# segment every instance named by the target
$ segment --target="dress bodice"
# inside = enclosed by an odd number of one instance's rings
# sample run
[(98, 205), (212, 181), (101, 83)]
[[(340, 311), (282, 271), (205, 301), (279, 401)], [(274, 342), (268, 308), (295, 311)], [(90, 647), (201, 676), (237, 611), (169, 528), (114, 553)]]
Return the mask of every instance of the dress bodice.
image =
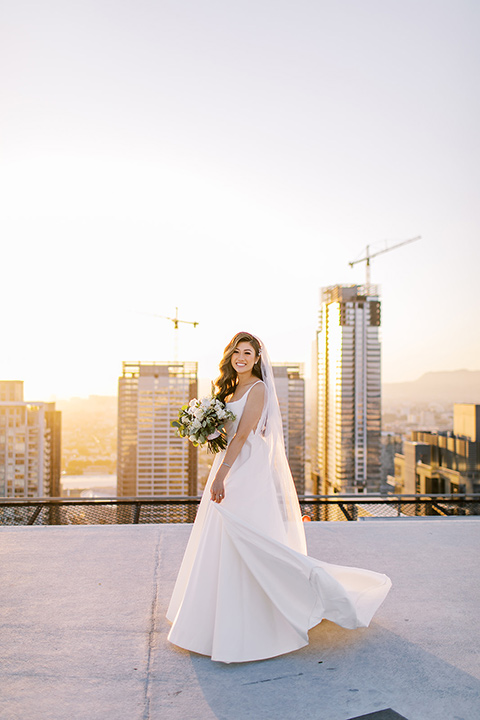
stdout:
[(227, 434), (228, 442), (232, 439), (236, 433), (245, 407), (247, 398), (252, 388), (260, 382), (263, 382), (259, 379), (256, 383), (252, 384), (241, 398), (235, 401), (230, 401), (225, 403), (228, 410), (235, 414), (235, 420), (227, 422), (225, 427)]

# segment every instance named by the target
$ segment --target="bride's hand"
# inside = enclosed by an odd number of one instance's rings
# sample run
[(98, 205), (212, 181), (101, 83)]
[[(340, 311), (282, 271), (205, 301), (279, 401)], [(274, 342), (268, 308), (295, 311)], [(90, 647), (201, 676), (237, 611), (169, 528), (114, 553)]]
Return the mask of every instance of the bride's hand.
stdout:
[(220, 468), (215, 477), (210, 489), (211, 495), (211, 500), (215, 502), (220, 503), (224, 499), (225, 495), (224, 482), (225, 472)]

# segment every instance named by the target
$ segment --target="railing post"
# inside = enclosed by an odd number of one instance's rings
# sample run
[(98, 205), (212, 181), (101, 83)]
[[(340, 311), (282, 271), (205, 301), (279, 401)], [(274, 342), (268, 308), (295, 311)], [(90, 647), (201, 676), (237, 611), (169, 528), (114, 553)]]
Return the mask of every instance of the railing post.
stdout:
[(41, 505), (37, 505), (33, 513), (29, 519), (27, 523), (27, 525), (33, 525), (38, 517), (41, 511)]
[(139, 520), (141, 511), (141, 503), (135, 503), (135, 508), (134, 513), (133, 524), (139, 524)]
[(350, 514), (349, 510), (345, 507), (343, 503), (338, 503), (339, 506), (344, 515), (347, 521), (352, 521), (353, 519), (351, 515)]

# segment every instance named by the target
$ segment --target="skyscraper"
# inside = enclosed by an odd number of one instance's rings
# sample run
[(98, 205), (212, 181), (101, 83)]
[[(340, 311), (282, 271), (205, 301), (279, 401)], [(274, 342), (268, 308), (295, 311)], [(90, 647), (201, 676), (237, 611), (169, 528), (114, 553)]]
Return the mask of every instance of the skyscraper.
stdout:
[(179, 409), (197, 394), (197, 364), (192, 362), (123, 362), (123, 374), (119, 379), (118, 416), (117, 496), (162, 496), (197, 495), (197, 451), (190, 442), (176, 436), (170, 421), (177, 419)]
[(35, 402), (25, 402), (23, 398), (23, 381), (0, 381), (0, 497), (60, 497), (61, 451), (61, 412), (55, 409), (55, 403)]
[(274, 363), (273, 368), (276, 389), (282, 417), (286, 452), (292, 474), (298, 494), (303, 495), (305, 491), (305, 381), (303, 375), (303, 365), (296, 363)]
[(322, 289), (320, 317), (317, 338), (318, 468), (321, 486), (318, 490), (323, 493), (378, 491), (381, 483), (381, 350), (379, 337), (380, 315), (380, 303), (376, 286), (345, 286), (336, 285)]

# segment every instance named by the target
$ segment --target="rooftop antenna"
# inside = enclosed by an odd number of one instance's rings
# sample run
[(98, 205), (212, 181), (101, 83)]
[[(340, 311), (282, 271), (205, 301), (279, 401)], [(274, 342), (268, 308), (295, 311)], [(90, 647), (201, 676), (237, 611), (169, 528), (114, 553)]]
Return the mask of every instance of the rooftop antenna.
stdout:
[(386, 247), (380, 250), (370, 253), (370, 245), (366, 246), (365, 256), (348, 263), (351, 268), (356, 264), (362, 262), (366, 262), (366, 287), (368, 293), (371, 283), (370, 262), (372, 258), (418, 240), (422, 237), (417, 235), (416, 237), (402, 241)]
[(176, 312), (174, 317), (165, 316), (152, 313), (142, 313), (155, 317), (168, 320), (174, 323), (174, 361), (178, 363), (178, 332), (180, 323), (192, 325), (195, 329), (199, 325), (199, 321), (188, 321), (178, 318), (178, 307), (175, 308)]

